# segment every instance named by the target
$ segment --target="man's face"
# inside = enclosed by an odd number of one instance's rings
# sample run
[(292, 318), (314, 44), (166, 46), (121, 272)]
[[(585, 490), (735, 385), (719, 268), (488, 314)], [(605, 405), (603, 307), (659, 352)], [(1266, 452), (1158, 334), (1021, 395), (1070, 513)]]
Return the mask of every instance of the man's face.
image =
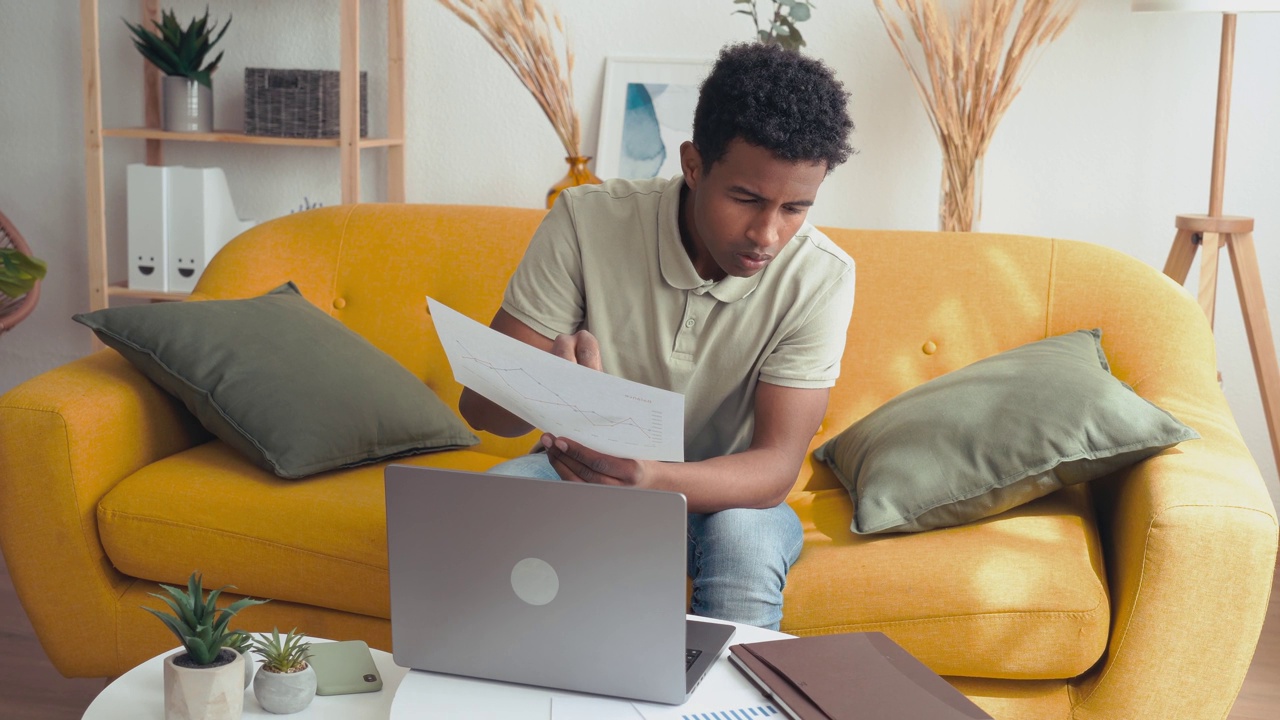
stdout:
[(691, 143), (687, 142), (680, 147), (685, 181), (690, 190), (685, 207), (685, 228), (687, 244), (692, 248), (691, 259), (701, 277), (719, 280), (726, 276), (750, 277), (764, 269), (782, 250), (802, 225), (827, 173), (826, 162), (788, 161), (779, 158), (768, 150), (736, 138), (730, 143), (724, 156), (708, 169)]

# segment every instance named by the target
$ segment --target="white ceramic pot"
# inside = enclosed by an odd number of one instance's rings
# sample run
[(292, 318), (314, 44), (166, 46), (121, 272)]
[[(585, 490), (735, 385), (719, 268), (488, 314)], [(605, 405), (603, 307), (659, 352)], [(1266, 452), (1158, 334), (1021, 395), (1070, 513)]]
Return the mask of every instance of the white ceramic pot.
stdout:
[(177, 652), (165, 658), (163, 676), (164, 680), (165, 720), (238, 720), (242, 717), (244, 696), (244, 657), (233, 650), (224, 650), (224, 658), (228, 653), (233, 659), (223, 665), (201, 668), (189, 668), (176, 664), (176, 659), (188, 656), (185, 651)]
[(241, 654), (244, 661), (244, 688), (247, 689), (251, 686), (257, 666), (256, 662), (249, 652), (245, 652)]
[(291, 673), (272, 672), (263, 664), (256, 673), (253, 683), (254, 692), (260, 705), (269, 712), (277, 714), (291, 714), (305, 709), (316, 695), (316, 678), (314, 670), (308, 665), (305, 669)]

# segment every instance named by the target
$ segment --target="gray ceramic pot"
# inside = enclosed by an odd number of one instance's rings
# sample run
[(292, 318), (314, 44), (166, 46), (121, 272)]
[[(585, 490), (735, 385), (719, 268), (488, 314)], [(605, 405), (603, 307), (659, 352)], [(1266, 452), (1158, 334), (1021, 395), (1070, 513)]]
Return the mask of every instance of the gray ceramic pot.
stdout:
[(292, 673), (279, 673), (268, 670), (264, 665), (258, 669), (253, 682), (253, 687), (256, 698), (263, 709), (276, 714), (288, 714), (304, 710), (316, 695), (316, 678), (314, 670), (309, 666), (303, 670)]
[(163, 129), (176, 132), (194, 132), (207, 133), (213, 131), (213, 98), (211, 88), (205, 86), (192, 79), (179, 76), (163, 76), (162, 81), (162, 117)]

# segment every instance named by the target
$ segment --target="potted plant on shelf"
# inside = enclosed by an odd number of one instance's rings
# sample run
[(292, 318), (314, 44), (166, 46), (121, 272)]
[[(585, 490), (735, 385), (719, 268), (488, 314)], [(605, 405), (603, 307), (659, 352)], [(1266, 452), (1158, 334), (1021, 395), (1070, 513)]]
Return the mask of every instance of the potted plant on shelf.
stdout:
[(134, 36), (134, 44), (144, 58), (164, 74), (162, 85), (162, 125), (165, 130), (184, 132), (213, 132), (212, 77), (223, 55), (222, 51), (209, 63), (205, 63), (206, 56), (219, 41), (231, 24), (230, 14), (219, 32), (217, 23), (210, 23), (208, 8), (202, 18), (195, 18), (183, 29), (172, 10), (163, 12), (161, 21), (152, 23), (158, 32), (150, 32), (141, 24), (125, 23)]
[(307, 707), (316, 694), (317, 685), (315, 672), (309, 663), (311, 644), (303, 641), (306, 636), (293, 629), (283, 639), (274, 627), (271, 637), (252, 637), (253, 652), (261, 656), (264, 660), (253, 681), (254, 693), (264, 710), (277, 714), (287, 714), (297, 712)]
[(164, 662), (165, 720), (238, 720), (243, 712), (245, 658), (229, 646), (237, 632), (228, 630), (228, 623), (235, 614), (249, 606), (269, 602), (246, 597), (218, 610), (216, 606), (218, 597), (228, 586), (211, 591), (205, 599), (200, 573), (192, 572), (186, 589), (160, 584), (167, 594), (150, 593), (165, 602), (172, 611), (172, 615), (144, 607), (159, 618), (180, 639), (183, 649), (167, 657)]

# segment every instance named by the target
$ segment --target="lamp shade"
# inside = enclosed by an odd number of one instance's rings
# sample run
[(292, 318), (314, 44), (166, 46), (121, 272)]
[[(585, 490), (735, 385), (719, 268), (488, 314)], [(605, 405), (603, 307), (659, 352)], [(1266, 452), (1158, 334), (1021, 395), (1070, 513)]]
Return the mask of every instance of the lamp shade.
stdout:
[(1181, 11), (1227, 13), (1268, 12), (1280, 12), (1280, 0), (1132, 0), (1132, 11), (1137, 12), (1162, 12)]

